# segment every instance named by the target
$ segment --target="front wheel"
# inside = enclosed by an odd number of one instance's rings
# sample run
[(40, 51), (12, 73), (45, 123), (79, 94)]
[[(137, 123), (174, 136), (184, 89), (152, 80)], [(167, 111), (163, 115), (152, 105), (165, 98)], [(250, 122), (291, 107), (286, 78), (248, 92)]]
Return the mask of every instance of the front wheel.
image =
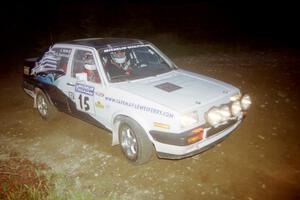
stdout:
[(128, 160), (136, 164), (141, 164), (145, 163), (150, 159), (152, 155), (153, 147), (151, 142), (148, 138), (145, 132), (141, 126), (139, 124), (132, 120), (126, 118), (121, 124), (119, 128), (119, 139), (122, 151)]

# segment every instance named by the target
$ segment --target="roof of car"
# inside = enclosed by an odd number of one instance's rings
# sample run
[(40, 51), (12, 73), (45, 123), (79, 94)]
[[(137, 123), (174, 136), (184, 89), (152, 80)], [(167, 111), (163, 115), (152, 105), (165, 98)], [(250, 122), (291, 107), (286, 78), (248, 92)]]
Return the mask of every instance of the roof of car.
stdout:
[(112, 48), (121, 46), (134, 45), (139, 45), (148, 44), (150, 43), (144, 40), (135, 39), (125, 38), (86, 38), (84, 39), (79, 39), (62, 42), (57, 43), (60, 44), (66, 44), (81, 45), (86, 46), (93, 47), (97, 49), (101, 49)]

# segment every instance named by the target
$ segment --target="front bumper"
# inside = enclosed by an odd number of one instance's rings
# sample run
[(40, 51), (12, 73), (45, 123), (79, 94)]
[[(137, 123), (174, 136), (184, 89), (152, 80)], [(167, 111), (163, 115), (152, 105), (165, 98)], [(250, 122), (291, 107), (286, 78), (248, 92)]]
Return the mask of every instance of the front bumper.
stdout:
[(178, 134), (166, 133), (154, 131), (149, 131), (154, 140), (154, 144), (157, 152), (158, 157), (162, 158), (173, 159), (179, 159), (192, 156), (200, 153), (214, 146), (223, 140), (232, 132), (238, 127), (242, 120), (241, 118), (239, 119), (230, 121), (229, 123), (224, 125), (217, 128), (209, 128), (204, 126), (204, 138), (200, 141), (193, 144), (187, 144), (186, 139), (191, 133), (193, 131), (189, 131), (182, 133)]

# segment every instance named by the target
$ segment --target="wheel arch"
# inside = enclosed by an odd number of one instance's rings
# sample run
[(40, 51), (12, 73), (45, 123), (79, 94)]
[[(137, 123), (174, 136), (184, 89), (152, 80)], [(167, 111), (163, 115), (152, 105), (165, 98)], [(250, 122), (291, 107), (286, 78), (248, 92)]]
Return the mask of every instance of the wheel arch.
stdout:
[(153, 139), (149, 133), (150, 128), (149, 125), (146, 120), (139, 115), (130, 113), (126, 113), (122, 112), (124, 113), (119, 113), (114, 115), (112, 119), (112, 145), (118, 145), (119, 143), (119, 138), (118, 131), (122, 121), (122, 118), (127, 118), (134, 121), (140, 125), (144, 130), (146, 132), (147, 136), (152, 143), (153, 143)]
[(36, 100), (38, 91), (39, 92), (43, 92), (45, 95), (48, 101), (53, 105), (54, 105), (48, 93), (40, 87), (39, 86), (35, 86), (34, 89), (34, 95), (35, 93), (34, 100), (34, 106), (36, 109), (37, 105), (37, 101)]

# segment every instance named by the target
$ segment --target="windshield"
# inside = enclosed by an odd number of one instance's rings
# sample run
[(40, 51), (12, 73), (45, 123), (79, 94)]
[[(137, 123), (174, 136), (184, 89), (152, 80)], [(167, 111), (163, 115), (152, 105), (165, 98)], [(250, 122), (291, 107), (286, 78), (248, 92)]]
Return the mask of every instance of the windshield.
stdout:
[(124, 47), (113, 49), (108, 49), (99, 51), (99, 55), (107, 77), (110, 82), (118, 82), (132, 80), (154, 76), (171, 71), (173, 68), (156, 52), (152, 48), (148, 46), (141, 46), (137, 47)]

